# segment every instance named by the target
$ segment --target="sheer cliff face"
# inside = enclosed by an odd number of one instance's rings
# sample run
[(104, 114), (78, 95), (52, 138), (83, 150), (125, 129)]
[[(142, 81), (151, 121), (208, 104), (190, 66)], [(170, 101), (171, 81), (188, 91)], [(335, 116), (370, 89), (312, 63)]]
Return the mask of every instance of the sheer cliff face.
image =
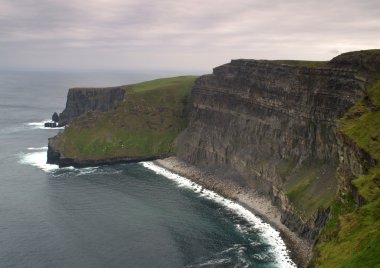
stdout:
[(87, 112), (91, 111), (106, 112), (115, 109), (118, 104), (126, 97), (126, 86), (121, 87), (99, 88), (71, 88), (68, 93), (67, 98), (66, 106), (63, 112), (59, 116), (59, 125), (63, 126), (69, 123), (72, 119), (77, 117)]
[(210, 169), (224, 179), (233, 179), (243, 186), (270, 197), (273, 203), (283, 210), (283, 221), (302, 236), (311, 239), (317, 234), (314, 230), (318, 220), (317, 211), (335, 196), (336, 188), (335, 171), (339, 160), (336, 122), (364, 93), (364, 81), (353, 71), (339, 69), (295, 67), (266, 61), (244, 60), (233, 60), (231, 63), (215, 68), (213, 74), (200, 77), (196, 82), (192, 90), (193, 108), (188, 128), (179, 142), (179, 157), (191, 163)]

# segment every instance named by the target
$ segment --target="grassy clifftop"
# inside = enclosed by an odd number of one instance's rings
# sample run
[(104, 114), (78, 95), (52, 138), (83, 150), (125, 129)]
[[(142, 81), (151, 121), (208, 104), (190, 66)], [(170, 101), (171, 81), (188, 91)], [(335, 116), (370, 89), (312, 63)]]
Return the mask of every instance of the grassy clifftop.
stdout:
[(190, 104), (189, 98), (192, 85), (196, 77), (192, 75), (154, 80), (127, 86), (127, 98), (114, 110), (102, 113), (96, 112), (87, 113), (73, 121), (58, 138), (55, 149), (59, 151), (63, 157), (81, 160), (94, 160), (120, 157), (139, 158), (173, 154), (176, 150), (174, 140), (185, 127)]
[(380, 175), (380, 80), (378, 80), (368, 89), (368, 96), (354, 106), (345, 116), (341, 121), (341, 132), (348, 137), (360, 148), (369, 153), (371, 157), (377, 161), (377, 165), (369, 169), (367, 173), (352, 181), (357, 188), (360, 195), (368, 202), (363, 206), (358, 208), (355, 204), (350, 193), (343, 193), (343, 196), (333, 204), (331, 212), (331, 217), (321, 235), (317, 248), (317, 257), (313, 263), (318, 267), (380, 267)]

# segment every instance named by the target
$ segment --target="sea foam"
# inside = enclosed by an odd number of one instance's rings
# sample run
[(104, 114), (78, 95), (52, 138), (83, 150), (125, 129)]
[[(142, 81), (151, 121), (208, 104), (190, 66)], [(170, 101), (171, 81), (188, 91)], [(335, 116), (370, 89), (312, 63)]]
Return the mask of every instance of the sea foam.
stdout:
[[(177, 186), (191, 189), (198, 193), (203, 197), (212, 200), (228, 209), (228, 210), (245, 219), (254, 226), (254, 227), (271, 247), (271, 252), (275, 257), (278, 267), (285, 268), (295, 268), (296, 266), (294, 262), (290, 259), (288, 251), (284, 242), (281, 237), (279, 232), (270, 225), (262, 220), (240, 204), (227, 199), (212, 191), (206, 189), (194, 182), (186, 178), (171, 172), (151, 162), (141, 162), (142, 165), (158, 174), (162, 175), (177, 183)], [(236, 228), (240, 228), (237, 224)]]
[(45, 163), (47, 162), (47, 151), (46, 153), (47, 147), (46, 149), (34, 148), (28, 148), (29, 150), (33, 150), (37, 152), (22, 154), (21, 155), (20, 163), (25, 164), (31, 165), (39, 168), (46, 172), (51, 172), (51, 171), (59, 169), (58, 165), (49, 164)]
[(47, 164), (47, 151), (48, 147), (44, 146), (45, 147), (30, 147), (26, 149), (33, 152), (27, 153), (20, 153), (20, 163), (23, 164), (34, 166), (46, 172), (53, 173), (57, 176), (62, 175), (61, 173), (55, 172), (59, 170), (63, 171), (67, 171), (74, 172), (78, 175), (84, 175), (93, 173), (98, 171), (98, 167), (77, 168), (71, 167), (59, 168), (59, 166), (54, 164)]
[(43, 147), (31, 147), (27, 148), (28, 150), (35, 151), (42, 151), (40, 150), (45, 151), (49, 148), (45, 146)]
[(26, 123), (24, 124), (34, 129), (44, 129), (49, 130), (60, 129), (64, 129), (64, 127), (57, 127), (53, 128), (49, 127), (45, 127), (44, 124), (48, 122), (51, 122), (51, 120), (43, 120), (45, 121), (37, 122), (32, 122)]

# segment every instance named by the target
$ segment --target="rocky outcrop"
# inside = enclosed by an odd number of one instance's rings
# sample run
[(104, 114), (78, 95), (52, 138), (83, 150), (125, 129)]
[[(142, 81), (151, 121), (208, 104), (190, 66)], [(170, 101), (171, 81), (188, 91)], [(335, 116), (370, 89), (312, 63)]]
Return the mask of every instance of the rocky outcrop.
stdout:
[(126, 98), (126, 86), (121, 86), (119, 87), (97, 88), (71, 88), (68, 92), (66, 106), (63, 112), (59, 116), (59, 121), (58, 125), (63, 126), (69, 123), (73, 119), (85, 113), (90, 111), (105, 112), (115, 109), (118, 104)]
[(59, 114), (58, 116), (57, 112), (54, 112), (52, 116), (52, 121), (58, 123), (59, 121)]
[[(246, 60), (234, 60), (227, 64), (215, 68), (212, 74), (199, 77), (192, 90), (193, 108), (188, 128), (179, 140), (179, 158), (206, 169), (220, 176), (221, 180), (230, 179), (269, 198), (282, 212), (282, 222), (302, 237), (312, 243), (328, 216), (328, 208), (317, 209), (310, 214), (300, 212), (291, 201), (291, 194), (303, 191), (305, 197), (309, 193), (315, 197), (322, 197), (329, 191), (329, 196), (334, 196), (337, 184), (334, 174), (339, 162), (339, 147), (337, 135), (337, 120), (356, 102), (364, 96), (365, 80), (353, 69), (296, 67), (268, 61)], [(305, 169), (313, 170), (313, 176), (303, 175)]]

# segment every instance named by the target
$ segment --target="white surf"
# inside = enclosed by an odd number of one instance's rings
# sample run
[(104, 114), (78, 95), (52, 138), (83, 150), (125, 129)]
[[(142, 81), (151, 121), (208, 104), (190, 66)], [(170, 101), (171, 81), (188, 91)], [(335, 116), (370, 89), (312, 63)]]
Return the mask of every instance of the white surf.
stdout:
[[(271, 250), (276, 259), (279, 268), (295, 268), (296, 266), (294, 262), (290, 259), (288, 251), (284, 242), (281, 237), (279, 232), (270, 225), (266, 223), (243, 206), (237, 203), (227, 199), (212, 191), (205, 189), (201, 186), (190, 180), (177, 174), (171, 172), (151, 162), (140, 162), (146, 168), (147, 168), (176, 182), (178, 186), (191, 189), (200, 194), (203, 197), (215, 201), (239, 216), (247, 220), (255, 229), (259, 231), (261, 235), (272, 248)], [(242, 230), (240, 226), (236, 225), (239, 230)]]

